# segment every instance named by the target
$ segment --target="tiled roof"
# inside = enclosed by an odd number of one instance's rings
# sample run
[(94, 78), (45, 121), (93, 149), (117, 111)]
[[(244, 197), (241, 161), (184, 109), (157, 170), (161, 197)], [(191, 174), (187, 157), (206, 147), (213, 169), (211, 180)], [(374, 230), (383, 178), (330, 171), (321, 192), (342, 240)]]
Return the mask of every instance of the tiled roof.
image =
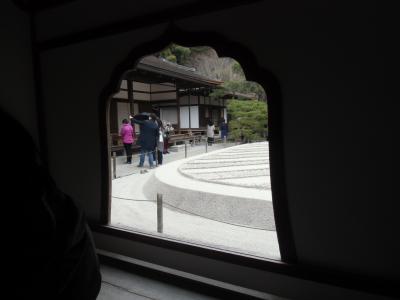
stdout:
[(205, 86), (214, 87), (221, 85), (224, 82), (208, 78), (196, 72), (194, 68), (192, 68), (180, 65), (155, 56), (146, 56), (137, 64), (136, 69), (155, 73), (160, 74), (185, 81), (200, 84)]

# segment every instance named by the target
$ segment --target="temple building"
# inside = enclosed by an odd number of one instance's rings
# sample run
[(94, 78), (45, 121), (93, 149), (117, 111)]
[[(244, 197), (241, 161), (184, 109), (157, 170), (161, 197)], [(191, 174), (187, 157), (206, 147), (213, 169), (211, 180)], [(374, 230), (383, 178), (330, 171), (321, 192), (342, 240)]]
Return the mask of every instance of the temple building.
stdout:
[[(217, 127), (222, 118), (227, 119), (226, 99), (215, 99), (209, 95), (224, 82), (208, 78), (197, 73), (195, 69), (180, 65), (155, 56), (147, 56), (140, 61), (135, 68), (126, 72), (121, 82), (120, 91), (112, 97), (110, 108), (110, 132), (112, 136), (118, 134), (123, 118), (128, 118), (128, 116), (144, 112), (154, 112), (164, 121), (171, 123), (177, 133), (194, 133), (203, 134), (206, 129), (207, 120), (211, 118)], [(136, 126), (135, 130), (138, 134), (140, 127)]]

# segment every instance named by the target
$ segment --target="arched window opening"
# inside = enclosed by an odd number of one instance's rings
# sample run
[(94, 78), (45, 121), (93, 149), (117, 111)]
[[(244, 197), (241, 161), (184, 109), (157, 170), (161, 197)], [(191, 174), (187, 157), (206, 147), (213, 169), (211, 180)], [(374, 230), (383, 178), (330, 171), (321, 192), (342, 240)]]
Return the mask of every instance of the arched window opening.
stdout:
[(245, 72), (238, 61), (229, 57), (219, 57), (216, 51), (209, 46), (187, 47), (171, 44), (160, 52), (143, 57), (130, 69), (126, 70), (121, 80), (119, 91), (111, 97), (108, 108), (111, 178), (111, 225), (135, 231), (238, 254), (263, 258), (280, 259), (273, 209), (269, 162), (268, 121), (268, 96), (262, 86), (246, 79)]

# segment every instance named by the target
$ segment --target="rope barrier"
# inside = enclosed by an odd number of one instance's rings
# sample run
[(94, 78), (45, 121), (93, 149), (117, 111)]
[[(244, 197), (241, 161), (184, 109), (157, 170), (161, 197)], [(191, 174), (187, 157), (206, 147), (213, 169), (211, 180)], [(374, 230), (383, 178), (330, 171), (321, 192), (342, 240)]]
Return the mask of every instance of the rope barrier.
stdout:
[(155, 202), (155, 200), (139, 199), (133, 199), (120, 197), (114, 196), (111, 197), (113, 198), (123, 200), (135, 201), (142, 202)]
[(210, 218), (205, 217), (195, 213), (182, 209), (168, 203), (164, 202), (165, 205), (168, 206), (173, 207), (174, 209), (182, 211), (188, 214), (194, 215), (200, 217), (204, 219), (210, 220), (221, 223), (238, 227), (246, 228), (251, 229), (266, 231), (275, 231), (273, 230), (269, 230), (258, 227), (254, 227), (250, 226), (242, 225), (229, 222), (217, 220)]
[[(239, 227), (257, 230), (266, 231), (276, 231), (274, 230), (269, 230), (257, 227), (248, 226), (244, 225), (236, 224), (234, 223), (217, 220), (200, 215), (186, 210), (175, 206), (164, 201), (163, 204), (167, 206), (171, 207), (177, 210), (182, 211), (188, 214), (189, 214), (205, 219), (234, 226)], [(112, 198), (120, 199), (121, 200), (145, 202), (155, 202), (155, 200), (141, 200), (133, 199), (129, 198), (117, 197), (112, 196)]]

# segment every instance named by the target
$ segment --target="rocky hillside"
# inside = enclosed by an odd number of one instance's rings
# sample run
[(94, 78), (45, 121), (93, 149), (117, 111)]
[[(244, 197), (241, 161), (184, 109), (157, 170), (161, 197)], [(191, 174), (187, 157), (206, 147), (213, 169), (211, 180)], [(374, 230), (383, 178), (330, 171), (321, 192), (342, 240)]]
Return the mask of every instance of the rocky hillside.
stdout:
[(231, 58), (227, 57), (223, 57), (219, 58), (215, 50), (209, 47), (195, 47), (191, 49), (190, 55), (184, 63), (188, 66), (193, 67), (197, 70), (196, 71), (205, 76), (211, 78), (218, 80), (227, 81), (244, 81), (246, 80), (242, 70), (238, 62)]
[[(238, 62), (232, 58), (226, 57), (219, 57), (217, 53), (213, 48), (205, 46), (189, 48), (174, 44), (172, 44), (159, 53), (160, 56), (172, 62), (182, 65), (195, 68), (198, 73), (212, 79), (219, 80), (224, 82), (223, 86), (224, 90), (214, 91), (217, 93), (233, 93), (238, 96), (240, 93), (244, 99), (256, 99), (266, 101), (266, 95), (264, 89), (256, 83), (246, 81), (246, 79), (242, 68)], [(219, 95), (213, 95), (218, 97)]]

